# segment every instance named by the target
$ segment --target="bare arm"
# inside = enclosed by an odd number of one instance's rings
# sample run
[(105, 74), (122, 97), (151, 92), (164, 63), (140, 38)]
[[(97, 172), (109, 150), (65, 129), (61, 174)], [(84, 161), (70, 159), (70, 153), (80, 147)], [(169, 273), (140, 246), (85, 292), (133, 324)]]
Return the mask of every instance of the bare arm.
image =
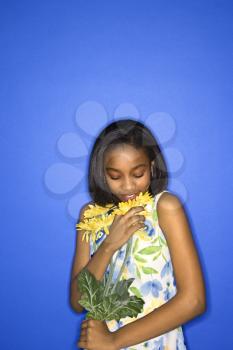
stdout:
[(166, 237), (172, 260), (177, 286), (177, 294), (167, 302), (147, 315), (137, 320), (122, 327), (114, 333), (114, 342), (117, 349), (134, 345), (158, 336), (175, 328), (201, 314), (205, 311), (205, 290), (203, 277), (197, 253), (182, 205), (176, 196), (166, 193), (161, 196), (158, 205), (158, 217), (160, 225)]

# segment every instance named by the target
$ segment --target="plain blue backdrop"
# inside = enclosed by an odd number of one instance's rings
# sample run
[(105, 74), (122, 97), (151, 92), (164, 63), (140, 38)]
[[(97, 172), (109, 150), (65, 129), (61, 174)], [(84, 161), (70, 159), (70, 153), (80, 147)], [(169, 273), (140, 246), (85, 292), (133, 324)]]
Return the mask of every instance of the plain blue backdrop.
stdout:
[(179, 150), (183, 160), (174, 172), (182, 193), (187, 194), (185, 205), (204, 271), (207, 286), (208, 308), (205, 314), (185, 325), (184, 330), (189, 350), (230, 349), (232, 345), (231, 325), (232, 319), (232, 234), (230, 224), (232, 209), (232, 82), (232, 54), (233, 8), (232, 1), (163, 1), (159, 0), (137, 1), (128, 0), (110, 1), (1, 1), (0, 22), (0, 71), (1, 118), (0, 149), (2, 162), (1, 171), (1, 193), (0, 296), (1, 303), (0, 322), (0, 348), (4, 350), (52, 350), (74, 350), (82, 315), (74, 314), (69, 305), (69, 281), (75, 241), (75, 214), (88, 198), (85, 178), (88, 152), (96, 132), (115, 116), (130, 112), (143, 120), (153, 113), (157, 116), (170, 116), (176, 126), (176, 133), (171, 132), (165, 144)]

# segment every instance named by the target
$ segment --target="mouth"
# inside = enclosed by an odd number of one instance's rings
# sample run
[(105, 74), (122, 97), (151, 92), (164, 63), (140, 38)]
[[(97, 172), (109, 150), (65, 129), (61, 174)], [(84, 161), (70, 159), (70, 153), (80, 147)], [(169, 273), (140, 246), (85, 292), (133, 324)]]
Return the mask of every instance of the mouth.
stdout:
[(135, 193), (137, 194), (133, 194), (125, 195), (126, 194), (119, 196), (120, 200), (125, 201), (131, 200), (136, 198), (139, 194), (140, 193)]

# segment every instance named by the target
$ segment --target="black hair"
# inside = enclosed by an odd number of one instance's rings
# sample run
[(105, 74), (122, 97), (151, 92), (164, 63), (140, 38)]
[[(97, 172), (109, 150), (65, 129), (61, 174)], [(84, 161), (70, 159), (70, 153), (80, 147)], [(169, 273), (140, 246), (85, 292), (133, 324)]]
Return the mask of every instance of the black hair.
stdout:
[(153, 196), (167, 188), (166, 187), (168, 182), (168, 173), (166, 164), (159, 145), (151, 132), (143, 123), (129, 119), (124, 119), (113, 122), (103, 129), (97, 138), (93, 146), (90, 157), (88, 173), (88, 184), (90, 195), (95, 203), (103, 206), (109, 203), (119, 204), (119, 199), (111, 193), (106, 181), (104, 167), (104, 156), (106, 151), (115, 146), (121, 144), (126, 144), (131, 145), (137, 149), (144, 149), (150, 161), (154, 161), (153, 174), (148, 192)]

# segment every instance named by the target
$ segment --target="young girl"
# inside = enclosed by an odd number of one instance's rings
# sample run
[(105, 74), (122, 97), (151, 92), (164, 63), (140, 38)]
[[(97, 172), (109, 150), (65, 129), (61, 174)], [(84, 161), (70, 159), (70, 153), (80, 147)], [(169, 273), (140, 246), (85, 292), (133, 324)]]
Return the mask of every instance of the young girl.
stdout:
[[(82, 239), (82, 231), (78, 231), (76, 250), (73, 265), (71, 283), (71, 306), (79, 313), (85, 309), (78, 303), (81, 295), (77, 285), (77, 277), (84, 266), (100, 281), (108, 271), (109, 265), (112, 258), (122, 263), (128, 240), (132, 239), (132, 249), (121, 278), (134, 278), (132, 291), (141, 296), (145, 302), (142, 313), (136, 318), (124, 317), (119, 322), (111, 321), (83, 320), (81, 328), (81, 333), (77, 345), (88, 350), (117, 350), (121, 349), (136, 350), (148, 348), (152, 350), (182, 350), (186, 349), (181, 325), (199, 315), (205, 311), (205, 288), (201, 268), (184, 209), (178, 197), (166, 190), (168, 175), (166, 165), (161, 150), (152, 133), (141, 123), (128, 119), (113, 122), (103, 130), (96, 140), (90, 157), (89, 174), (89, 190), (93, 200), (92, 204), (97, 204), (103, 207), (110, 203), (115, 205), (137, 198), (140, 193), (144, 194), (148, 192), (153, 198), (152, 212), (153, 222), (148, 224), (144, 215), (140, 214), (145, 209), (142, 205), (131, 208), (123, 215), (116, 215), (109, 229), (109, 234), (103, 235), (94, 243), (90, 236), (90, 243)], [(79, 221), (84, 219), (84, 213), (90, 202), (81, 210)], [(147, 234), (137, 234), (145, 227)]]

